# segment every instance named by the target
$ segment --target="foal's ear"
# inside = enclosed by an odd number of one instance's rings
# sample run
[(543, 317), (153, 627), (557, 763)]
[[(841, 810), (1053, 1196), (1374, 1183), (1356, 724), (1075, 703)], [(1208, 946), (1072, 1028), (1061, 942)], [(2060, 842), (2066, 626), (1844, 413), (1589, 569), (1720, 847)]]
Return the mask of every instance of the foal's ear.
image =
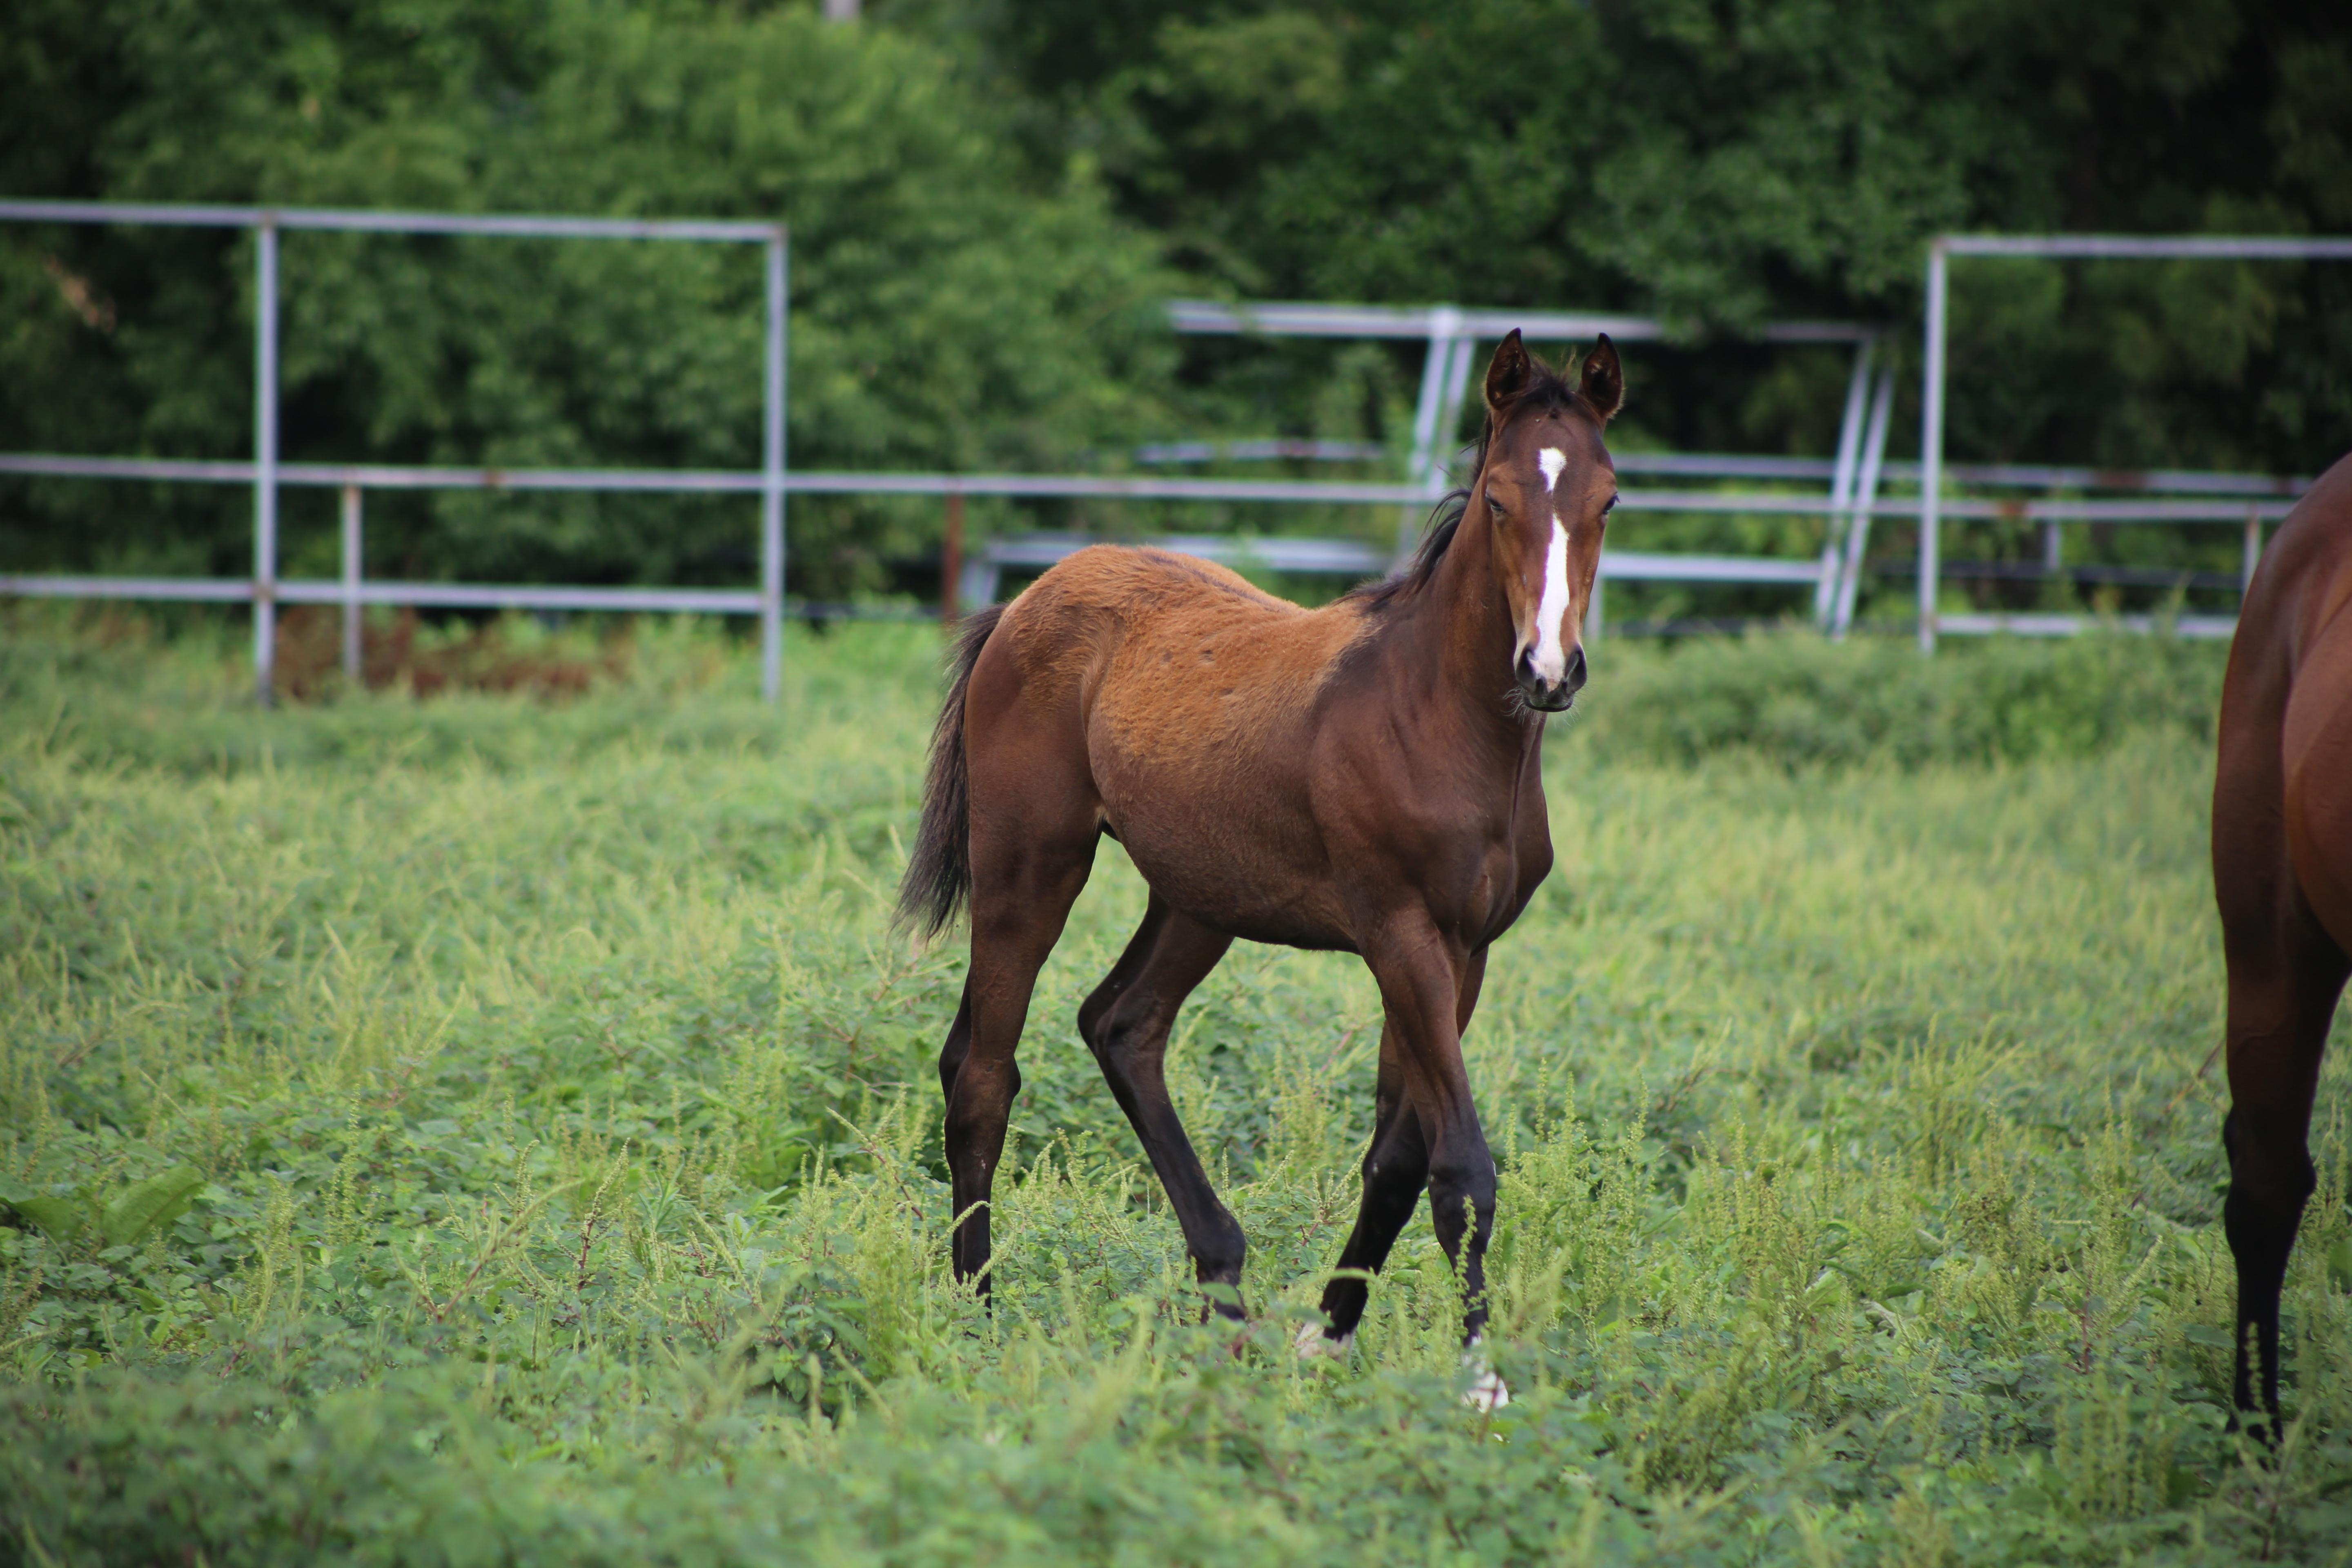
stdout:
[(1533, 378), (1534, 369), (1531, 358), (1524, 346), (1520, 331), (1513, 328), (1496, 349), (1486, 378), (1485, 397), (1490, 411), (1498, 412), (1525, 391)]
[(1580, 393), (1604, 424), (1622, 409), (1624, 389), (1622, 372), (1617, 353), (1610, 338), (1604, 333), (1599, 336), (1595, 346), (1583, 363)]

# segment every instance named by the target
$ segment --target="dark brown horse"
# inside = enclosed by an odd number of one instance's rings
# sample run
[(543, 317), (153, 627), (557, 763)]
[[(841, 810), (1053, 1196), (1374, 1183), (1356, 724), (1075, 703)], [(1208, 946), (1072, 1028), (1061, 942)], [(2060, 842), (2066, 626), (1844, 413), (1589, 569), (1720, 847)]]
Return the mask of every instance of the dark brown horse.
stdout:
[[(2352, 457), (2336, 463), (2292, 510), (2252, 580), (2231, 652), (2221, 713), (2211, 848), (2230, 988), (2225, 1041), (2232, 1107), (2222, 1130), (2231, 1173), (2223, 1220), (2239, 1274), (2233, 1399), (2239, 1411), (2270, 1418), (2266, 1436), (2277, 1437), (2280, 1297), (2288, 1258), (2315, 1176), (2306, 1141), (2324, 1047), (2352, 956)], [(2262, 1384), (2259, 1406), (2250, 1381), (2248, 1326), (2258, 1333)]]
[[(1078, 1011), (1078, 1026), (1163, 1184), (1202, 1283), (1238, 1285), (1246, 1248), (1240, 1226), (1213, 1193), (1168, 1096), (1162, 1059), (1177, 1010), (1237, 938), (1361, 955), (1377, 981), (1385, 1011), (1361, 1210), (1337, 1268), (1378, 1270), (1427, 1187), (1436, 1231), (1466, 1291), (1465, 1339), (1474, 1342), (1486, 1316), (1482, 1266), (1497, 1184), (1460, 1051), (1493, 942), (1510, 927), (1553, 863), (1538, 758), (1545, 713), (1567, 709), (1586, 678), (1580, 634), (1616, 487), (1602, 427), (1622, 404), (1622, 369), (1604, 336), (1573, 385), (1528, 353), (1515, 331), (1496, 353), (1485, 383), (1487, 419), (1471, 487), (1403, 575), (1313, 612), (1268, 595), (1223, 568), (1160, 550), (1098, 547), (1074, 553), (1004, 608), (970, 618), (933, 745), (921, 832), (900, 896), (901, 917), (935, 932), (971, 901), (971, 962), (961, 1003), (940, 1058), (954, 1209), (953, 1267), (985, 1290), (991, 1250), (988, 1203), (1019, 1078), (1014, 1059), (1036, 973), (1058, 938), (1104, 834), (1119, 840), (1150, 888), (1146, 915), (1122, 956)], [(1329, 1336), (1302, 1350), (1343, 1347), (1366, 1307), (1368, 1289), (1359, 1274), (1333, 1278), (1321, 1297)]]

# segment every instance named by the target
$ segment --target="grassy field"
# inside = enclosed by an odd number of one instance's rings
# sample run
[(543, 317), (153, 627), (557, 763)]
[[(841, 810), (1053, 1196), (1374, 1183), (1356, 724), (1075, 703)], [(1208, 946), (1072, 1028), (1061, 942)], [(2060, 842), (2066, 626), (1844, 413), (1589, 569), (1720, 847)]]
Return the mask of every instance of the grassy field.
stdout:
[(1584, 714), (1547, 745), (1559, 869), (1497, 952), (1466, 1052), (1504, 1169), (1492, 1350), (1516, 1402), (1489, 1418), (1462, 1405), (1454, 1288), (1423, 1215), (1400, 1246), (1349, 1363), (1302, 1367), (1286, 1351), (1352, 1216), (1379, 1008), (1354, 960), (1238, 949), (1186, 1009), (1171, 1064), (1181, 1108), (1251, 1240), (1249, 1332), (1202, 1324), (1175, 1226), (1072, 1022), (1141, 910), (1141, 886), (1111, 844), (1038, 991), (997, 1222), (999, 1286), (992, 1315), (948, 1279), (935, 1051), (959, 988), (961, 944), (915, 952), (886, 930), (936, 690), (934, 631), (860, 626), (793, 640), (782, 711), (757, 705), (751, 667), (708, 631), (651, 629), (579, 700), (363, 695), (262, 715), (239, 704), (233, 644), (20, 613), (0, 628), (0, 1562), (797, 1562), (1981, 1563), (2352, 1560), (2352, 1220), (2342, 1040), (2314, 1131), (2322, 1179), (2288, 1282), (2290, 1434), (2273, 1466), (2223, 1432), (2231, 1273), (2218, 1226), (2221, 977), (2203, 848), (2216, 651), (2140, 642), (1954, 650), (1926, 670), (1906, 648), (1775, 639), (1679, 653), (1608, 647)]

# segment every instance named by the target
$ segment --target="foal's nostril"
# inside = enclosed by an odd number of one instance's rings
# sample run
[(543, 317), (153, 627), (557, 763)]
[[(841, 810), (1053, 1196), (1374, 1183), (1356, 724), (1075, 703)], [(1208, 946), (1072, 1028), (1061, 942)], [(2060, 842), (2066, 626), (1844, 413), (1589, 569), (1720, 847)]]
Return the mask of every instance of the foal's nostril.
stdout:
[(1581, 689), (1588, 679), (1586, 655), (1580, 645), (1572, 649), (1567, 661), (1562, 684), (1571, 693)]

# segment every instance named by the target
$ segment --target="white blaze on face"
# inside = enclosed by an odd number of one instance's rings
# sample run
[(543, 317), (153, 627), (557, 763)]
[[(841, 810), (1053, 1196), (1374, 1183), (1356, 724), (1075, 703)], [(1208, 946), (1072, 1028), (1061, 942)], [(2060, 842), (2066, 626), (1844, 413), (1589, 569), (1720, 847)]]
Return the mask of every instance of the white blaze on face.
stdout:
[[(1546, 550), (1542, 589), (1536, 615), (1535, 642), (1531, 663), (1535, 674), (1549, 684), (1565, 679), (1566, 657), (1561, 633), (1570, 599), (1568, 574), (1568, 539), (1555, 506), (1552, 511), (1550, 534)], [(1567, 462), (1567, 456), (1560, 448), (1548, 447), (1539, 451), (1538, 459), (1549, 494)]]

